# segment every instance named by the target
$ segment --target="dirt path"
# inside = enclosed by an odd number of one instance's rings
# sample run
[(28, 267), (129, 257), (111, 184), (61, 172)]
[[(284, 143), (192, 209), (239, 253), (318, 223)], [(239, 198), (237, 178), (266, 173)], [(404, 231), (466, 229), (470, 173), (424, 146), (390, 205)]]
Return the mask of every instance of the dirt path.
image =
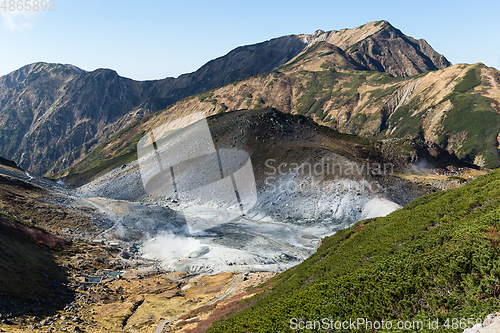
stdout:
[[(212, 300), (200, 306), (200, 307), (209, 306), (214, 304), (226, 298), (235, 288), (241, 281), (245, 275), (246, 272), (240, 272), (234, 281), (228, 289), (222, 294), (218, 296)], [(161, 321), (156, 328), (153, 333), (163, 333), (166, 329), (170, 327), (171, 323), (172, 323), (181, 318), (181, 317), (185, 315), (183, 314), (168, 320)]]
[(493, 86), (486, 90), (488, 90), (488, 96), (496, 100), (500, 100), (500, 87), (497, 81), (490, 71), (486, 70), (482, 72), (484, 73), (484, 74), (492, 85)]

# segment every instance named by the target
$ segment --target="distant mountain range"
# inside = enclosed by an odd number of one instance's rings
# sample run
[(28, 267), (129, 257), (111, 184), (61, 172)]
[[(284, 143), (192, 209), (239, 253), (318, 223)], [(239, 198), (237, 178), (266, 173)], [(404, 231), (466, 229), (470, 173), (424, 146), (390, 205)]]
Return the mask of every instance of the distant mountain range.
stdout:
[[(421, 92), (416, 88), (420, 75), (439, 77), (450, 65), (446, 58), (432, 49), (425, 40), (416, 40), (405, 35), (385, 21), (377, 21), (356, 28), (325, 32), (319, 30), (311, 35), (291, 35), (252, 45), (239, 47), (224, 56), (207, 63), (196, 72), (162, 80), (140, 82), (121, 77), (111, 70), (102, 68), (89, 73), (71, 65), (39, 63), (31, 64), (0, 78), (0, 155), (13, 160), (22, 167), (34, 173), (53, 176), (84, 160), (87, 156), (113, 136), (121, 133), (154, 112), (175, 105), (166, 112), (181, 112), (202, 109), (210, 114), (231, 110), (270, 106), (284, 112), (303, 114), (311, 117), (319, 123), (341, 131), (368, 136), (397, 137), (413, 133), (391, 116), (395, 111), (407, 110), (407, 103)], [(488, 132), (487, 149), (476, 148), (463, 154), (472, 162), (479, 154), (481, 163), (491, 166), (497, 163)], [(436, 131), (436, 139), (443, 146), (461, 154), (460, 148), (453, 149), (454, 144), (467, 142), (467, 136), (462, 133), (451, 137)], [(453, 81), (468, 73), (470, 65), (457, 71)], [(481, 76), (481, 66), (476, 66), (474, 72)], [(424, 135), (424, 139), (434, 139), (432, 135)], [(401, 115), (401, 121), (405, 122), (408, 116)], [(419, 136), (423, 132), (416, 125)], [(198, 94), (197, 98), (184, 98)], [(135, 147), (122, 147), (134, 151)], [(482, 80), (477, 89), (484, 86)]]

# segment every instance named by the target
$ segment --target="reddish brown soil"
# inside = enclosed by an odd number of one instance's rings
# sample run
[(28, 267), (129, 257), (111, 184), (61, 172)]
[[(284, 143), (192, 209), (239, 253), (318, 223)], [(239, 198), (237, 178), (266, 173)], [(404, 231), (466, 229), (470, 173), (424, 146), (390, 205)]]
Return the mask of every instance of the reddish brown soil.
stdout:
[(53, 249), (59, 250), (68, 245), (72, 242), (64, 238), (47, 232), (39, 229), (35, 227), (30, 227), (17, 222), (10, 221), (0, 216), (0, 233), (9, 236), (19, 238), (30, 241), (47, 246)]

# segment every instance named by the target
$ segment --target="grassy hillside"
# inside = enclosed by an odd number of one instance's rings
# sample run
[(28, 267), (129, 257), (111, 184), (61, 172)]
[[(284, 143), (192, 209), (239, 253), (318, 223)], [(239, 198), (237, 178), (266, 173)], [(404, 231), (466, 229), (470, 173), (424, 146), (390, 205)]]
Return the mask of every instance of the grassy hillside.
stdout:
[[(497, 148), (498, 144), (497, 139), (500, 122), (500, 114), (497, 109), (498, 105), (497, 101), (488, 96), (485, 88), (490, 84), (485, 82), (485, 86), (481, 87), (481, 73), (487, 71), (484, 65), (470, 66), (461, 65), (467, 69), (465, 75), (454, 80), (455, 86), (451, 86), (447, 94), (433, 108), (444, 110), (442, 120), (436, 123), (431, 130), (424, 125), (433, 121), (420, 112), (427, 99), (417, 94), (406, 104), (397, 109), (387, 120), (387, 129), (378, 135), (379, 137), (391, 135), (397, 137), (404, 137), (405, 135), (418, 136), (420, 132), (428, 132), (435, 142), (456, 152), (457, 156), (467, 161), (481, 166), (496, 167), (500, 166), (500, 156)], [(481, 90), (475, 91), (476, 86)]]
[[(28, 238), (36, 231), (33, 226), (28, 226), (30, 223), (12, 217), (6, 214), (0, 213), (0, 253), (2, 254), (0, 258), (0, 268), (2, 272), (0, 275), (0, 300), (6, 294), (23, 299), (27, 299), (44, 296), (53, 292), (52, 288), (61, 283), (60, 280), (65, 278), (63, 273), (54, 260), (53, 255), (48, 247), (43, 245), (38, 244)], [(38, 231), (41, 235), (46, 235), (46, 238), (53, 237), (52, 235)], [(6, 227), (9, 223), (14, 225), (14, 227)]]
[(253, 305), (227, 319), (217, 322), (209, 332), (290, 332), (290, 319), (295, 318), (305, 321), (317, 321), (326, 318), (339, 321), (366, 317), (372, 321), (391, 320), (395, 326), (398, 320), (422, 321), (425, 325), (423, 331), (435, 331), (428, 328), (428, 320), (438, 318), (440, 331), (447, 322), (451, 331), (463, 331), (452, 318), (483, 318), (488, 313), (497, 311), (500, 307), (500, 258), (499, 254), (500, 234), (500, 169), (471, 182), (462, 188), (435, 193), (418, 199), (386, 217), (361, 221), (351, 227), (325, 239), (316, 253), (299, 265), (286, 271), (270, 281), (267, 291), (248, 303)]

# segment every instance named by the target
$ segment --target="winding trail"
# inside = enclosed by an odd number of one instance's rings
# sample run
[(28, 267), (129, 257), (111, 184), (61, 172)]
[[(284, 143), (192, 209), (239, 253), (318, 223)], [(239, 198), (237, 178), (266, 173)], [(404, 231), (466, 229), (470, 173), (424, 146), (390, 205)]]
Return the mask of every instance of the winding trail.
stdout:
[[(199, 307), (199, 308), (212, 305), (222, 300), (228, 296), (235, 288), (238, 284), (243, 278), (245, 276), (246, 272), (241, 272), (236, 278), (228, 289), (222, 294), (208, 302)], [(176, 321), (178, 319), (184, 315), (184, 314), (168, 320), (161, 321), (156, 328), (153, 333), (162, 333), (169, 327), (171, 323)]]

